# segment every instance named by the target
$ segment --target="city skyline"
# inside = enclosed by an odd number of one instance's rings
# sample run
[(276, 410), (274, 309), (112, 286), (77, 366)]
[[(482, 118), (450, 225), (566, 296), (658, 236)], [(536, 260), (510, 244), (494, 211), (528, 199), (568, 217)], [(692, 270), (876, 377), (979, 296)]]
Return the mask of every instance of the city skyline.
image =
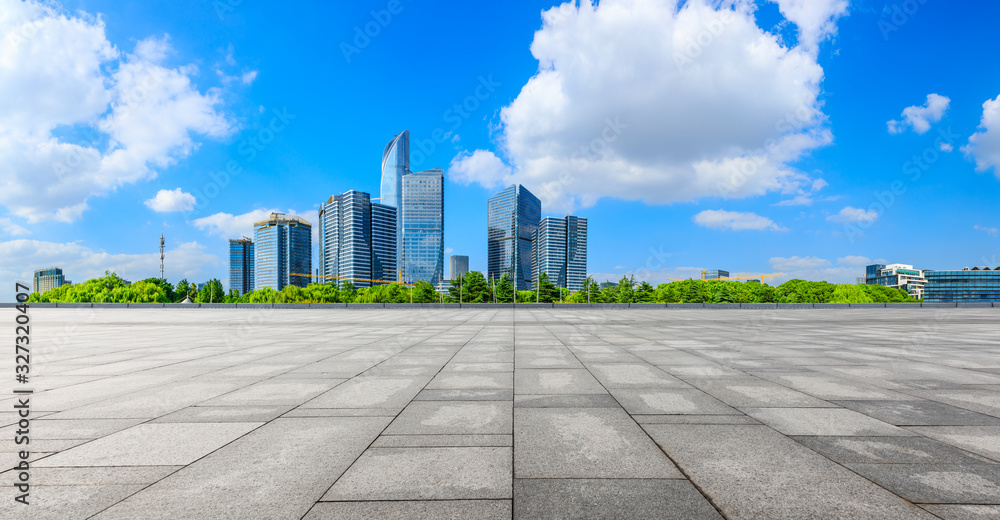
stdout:
[[(509, 184), (523, 184), (543, 200), (544, 217), (572, 214), (591, 219), (589, 270), (599, 281), (631, 274), (654, 284), (722, 267), (736, 273), (786, 272), (785, 276), (847, 283), (864, 274), (865, 265), (901, 262), (938, 270), (1000, 265), (997, 168), (1000, 72), (978, 66), (975, 49), (995, 48), (1000, 38), (982, 25), (1000, 13), (996, 3), (974, 2), (975, 19), (945, 5), (923, 2), (914, 13), (901, 12), (893, 2), (816, 2), (813, 21), (778, 2), (737, 2), (735, 9), (692, 2), (603, 2), (599, 7), (530, 1), (507, 7), (463, 5), (450, 10), (405, 4), (365, 47), (353, 41), (386, 3), (318, 7), (310, 20), (244, 3), (221, 13), (204, 3), (153, 4), (140, 12), (106, 1), (69, 1), (55, 7), (29, 2), (3, 2), (9, 20), (0, 32), (21, 43), (10, 51), (12, 69), (0, 77), (5, 92), (30, 94), (22, 104), (0, 106), (0, 155), (8, 166), (8, 188), (0, 198), (0, 273), (28, 280), (36, 269), (59, 265), (72, 280), (91, 279), (110, 269), (131, 280), (159, 276), (159, 227), (167, 235), (166, 278), (228, 280), (227, 243), (275, 211), (301, 216), (318, 227), (319, 202), (331, 194), (353, 189), (381, 196), (382, 178), (374, 158), (397, 132), (408, 127), (412, 170), (444, 166), (446, 252), (470, 256), (470, 269), (487, 272), (482, 202)], [(68, 61), (50, 64), (57, 81), (27, 58), (54, 40), (23, 29), (36, 26), (75, 43)], [(605, 61), (582, 20), (610, 30), (614, 9), (620, 33), (640, 35), (611, 42), (615, 60)], [(456, 44), (433, 52), (446, 67), (428, 64), (426, 45), (413, 43), (414, 36), (445, 27)], [(644, 55), (637, 46), (643, 37), (686, 43)], [(746, 41), (766, 43), (756, 69), (746, 66)], [(583, 82), (575, 58), (590, 59), (601, 81)], [(246, 35), (276, 27), (289, 27), (267, 45)], [(336, 43), (314, 52), (309, 37), (332, 33)], [(714, 83), (713, 70), (732, 70), (733, 84)], [(322, 56), (325, 64), (305, 81), (309, 60)], [(580, 39), (576, 55), (561, 46), (576, 34)], [(475, 30), (456, 22), (471, 18), (484, 20)], [(80, 75), (68, 74), (78, 64), (95, 64)], [(160, 132), (142, 132), (151, 122), (160, 123)], [(73, 23), (35, 24), (64, 17)]]

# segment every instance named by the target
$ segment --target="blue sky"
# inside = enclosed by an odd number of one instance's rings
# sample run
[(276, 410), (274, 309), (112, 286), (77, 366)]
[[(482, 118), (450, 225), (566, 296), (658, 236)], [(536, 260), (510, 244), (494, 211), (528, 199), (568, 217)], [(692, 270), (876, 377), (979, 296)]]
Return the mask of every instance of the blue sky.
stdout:
[(887, 2), (834, 0), (737, 2), (604, 1), (600, 6), (543, 2), (428, 4), (408, 0), (305, 4), (290, 9), (240, 0), (151, 2), (67, 1), (60, 5), (0, 0), (0, 31), (5, 59), (0, 64), (0, 173), (6, 188), (0, 196), (0, 271), (5, 279), (29, 279), (33, 270), (58, 264), (76, 282), (111, 269), (133, 280), (159, 275), (158, 235), (162, 226), (167, 239), (166, 276), (171, 280), (227, 279), (226, 239), (251, 234), (250, 222), (270, 209), (313, 217), (320, 201), (352, 188), (378, 194), (381, 149), (398, 131), (411, 130), (414, 170), (438, 167), (447, 170), (445, 236), (449, 254), (467, 254), (472, 270), (486, 268), (486, 199), (505, 185), (519, 181), (543, 199), (545, 215), (576, 214), (590, 218), (589, 271), (602, 279), (629, 274), (655, 282), (717, 268), (742, 273), (770, 273), (843, 282), (862, 274), (865, 262), (880, 260), (936, 269), (999, 264), (1000, 102), (1000, 69), (995, 66), (997, 3)]

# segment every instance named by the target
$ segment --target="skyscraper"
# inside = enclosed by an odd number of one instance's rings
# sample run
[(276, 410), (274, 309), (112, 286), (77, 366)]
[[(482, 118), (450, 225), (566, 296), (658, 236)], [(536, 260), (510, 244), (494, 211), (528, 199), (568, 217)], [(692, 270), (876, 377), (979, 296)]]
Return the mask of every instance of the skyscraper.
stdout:
[(397, 135), (385, 146), (382, 159), (380, 204), (397, 208), (396, 237), (397, 266), (402, 265), (402, 234), (403, 230), (402, 219), (402, 205), (403, 177), (409, 174), (410, 146), (408, 129)]
[(272, 212), (269, 219), (255, 223), (255, 277), (254, 288), (259, 289), (266, 287), (279, 291), (288, 285), (308, 286), (309, 276), (293, 276), (297, 274), (307, 275), (311, 274), (311, 225), (301, 218)]
[(541, 212), (541, 201), (521, 185), (512, 185), (488, 200), (488, 278), (498, 280), (505, 274), (509, 274), (517, 290), (532, 289), (532, 235), (539, 225)]
[(450, 280), (456, 280), (460, 277), (464, 277), (469, 271), (469, 256), (453, 255), (450, 258)]
[(371, 205), (372, 227), (372, 279), (392, 281), (397, 281), (397, 239), (398, 208), (387, 205), (373, 202)]
[(546, 273), (553, 284), (574, 291), (582, 290), (586, 278), (587, 262), (587, 219), (575, 216), (567, 216), (563, 218), (547, 217), (542, 220), (533, 237), (532, 260), (532, 277), (536, 282), (542, 273)]
[(319, 274), (323, 276), (358, 279), (350, 281), (356, 287), (367, 287), (371, 285), (370, 279), (394, 281), (396, 268), (397, 211), (395, 207), (371, 202), (369, 193), (351, 190), (340, 195), (332, 196), (320, 207)]
[(38, 270), (34, 271), (33, 284), (34, 293), (42, 293), (62, 286), (68, 283), (65, 279), (62, 269), (57, 267)]
[(403, 177), (402, 202), (402, 252), (403, 262), (401, 266), (405, 282), (412, 283), (422, 280), (435, 285), (444, 277), (444, 174), (442, 169), (432, 169), (426, 171), (410, 173)]
[(238, 295), (243, 295), (254, 290), (254, 245), (251, 239), (244, 237), (240, 239), (229, 239), (229, 289), (237, 291)]

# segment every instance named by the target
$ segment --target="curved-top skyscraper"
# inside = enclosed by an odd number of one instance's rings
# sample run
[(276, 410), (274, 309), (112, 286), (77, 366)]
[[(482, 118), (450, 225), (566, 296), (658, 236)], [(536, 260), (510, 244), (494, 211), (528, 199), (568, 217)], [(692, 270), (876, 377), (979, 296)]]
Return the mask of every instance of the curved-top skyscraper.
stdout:
[(402, 178), (409, 173), (410, 146), (408, 129), (397, 135), (385, 146), (382, 159), (380, 204), (397, 208), (397, 266), (403, 266), (402, 249), (403, 238), (402, 212)]

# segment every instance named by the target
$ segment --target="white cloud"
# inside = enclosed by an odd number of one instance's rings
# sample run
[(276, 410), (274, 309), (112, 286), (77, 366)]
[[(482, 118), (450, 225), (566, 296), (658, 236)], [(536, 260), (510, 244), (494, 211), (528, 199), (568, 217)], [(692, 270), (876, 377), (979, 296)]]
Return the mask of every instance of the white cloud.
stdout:
[(847, 206), (838, 213), (827, 217), (828, 221), (843, 223), (856, 223), (863, 222), (870, 223), (876, 221), (879, 215), (876, 210), (866, 210)]
[(966, 155), (975, 160), (977, 171), (985, 171), (994, 167), (994, 173), (999, 179), (1000, 177), (1000, 150), (1000, 96), (994, 99), (986, 101), (983, 105), (983, 112), (979, 128), (982, 130), (970, 136), (968, 144), (961, 149)]
[(195, 197), (188, 193), (183, 192), (180, 187), (174, 190), (160, 190), (154, 198), (145, 201), (144, 204), (151, 209), (157, 212), (174, 212), (189, 211), (193, 209), (196, 203)]
[(222, 212), (198, 219), (191, 222), (194, 226), (210, 235), (226, 239), (237, 238), (244, 236), (253, 238), (254, 228), (254, 223), (268, 219), (272, 213), (283, 213), (301, 217), (312, 225), (313, 243), (317, 242), (319, 225), (318, 216), (318, 210), (310, 210), (302, 212), (291, 210), (283, 211), (275, 209), (258, 209), (239, 215), (235, 215)]
[(997, 228), (993, 228), (976, 225), (974, 225), (974, 229), (977, 230), (985, 232), (993, 236), (997, 236), (998, 234), (998, 230)]
[(193, 66), (169, 68), (159, 64), (172, 51), (166, 37), (139, 40), (132, 53), (123, 53), (108, 41), (102, 19), (80, 12), (71, 15), (60, 9), (34, 1), (0, 0), (0, 107), (0, 160), (4, 165), (5, 190), (0, 190), (0, 203), (12, 213), (31, 222), (54, 220), (72, 222), (86, 210), (89, 197), (105, 195), (122, 186), (153, 178), (162, 169), (189, 155), (197, 146), (192, 135), (220, 138), (234, 131), (233, 123), (220, 113), (221, 91), (211, 89), (202, 94), (191, 82), (198, 70)]
[(615, 272), (601, 272), (588, 274), (598, 283), (602, 283), (606, 281), (616, 283), (623, 277), (634, 277), (637, 283), (645, 281), (654, 286), (671, 281), (670, 279), (684, 280), (689, 279), (700, 279), (702, 271), (706, 268), (696, 267), (672, 267), (652, 270), (650, 269), (624, 270), (625, 266), (615, 266)]
[[(117, 254), (94, 250), (76, 243), (58, 243), (20, 239), (0, 243), (0, 277), (7, 280), (31, 280), (34, 270), (54, 266), (61, 267), (66, 277), (77, 283), (102, 276), (106, 270), (113, 271), (126, 279), (133, 281), (159, 276), (159, 251), (143, 254)], [(165, 276), (175, 283), (185, 277), (193, 281), (202, 281), (210, 275), (208, 268), (221, 268), (225, 263), (217, 256), (206, 252), (204, 247), (196, 242), (178, 244), (165, 252)]]
[(909, 106), (902, 111), (903, 121), (891, 120), (886, 123), (890, 134), (899, 134), (903, 132), (909, 127), (919, 134), (924, 134), (929, 130), (932, 123), (937, 123), (942, 119), (950, 104), (950, 98), (934, 93), (930, 93), (924, 106)]
[(755, 214), (751, 212), (736, 212), (721, 210), (705, 210), (693, 216), (693, 221), (697, 224), (712, 229), (728, 229), (737, 231), (744, 230), (761, 230), (787, 231), (787, 229), (779, 226), (770, 219)]
[(472, 153), (463, 153), (453, 158), (448, 171), (449, 179), (459, 184), (466, 185), (477, 183), (489, 189), (504, 186), (511, 182), (512, 170), (498, 157), (493, 152), (482, 150), (477, 150)]
[(805, 50), (812, 53), (817, 52), (819, 43), (836, 34), (837, 30), (836, 23), (837, 19), (848, 14), (848, 0), (771, 0), (779, 5), (779, 10), (786, 19), (797, 26), (799, 45)]
[(841, 265), (854, 266), (865, 266), (869, 265), (873, 263), (869, 258), (862, 256), (851, 255), (836, 259), (837, 263)]
[[(593, 204), (603, 196), (657, 204), (711, 197), (740, 198), (776, 191), (791, 193), (813, 181), (790, 165), (810, 151), (833, 142), (818, 97), (824, 72), (814, 56), (801, 47), (786, 47), (756, 24), (753, 2), (741, 0), (714, 7), (703, 0), (689, 0), (679, 7), (671, 0), (603, 0), (599, 5), (567, 3), (543, 12), (543, 27), (536, 34), (530, 49), (541, 65), (513, 102), (501, 110), (499, 148), (507, 164), (486, 150), (460, 154), (452, 164), (452, 177), (460, 182), (478, 182), (489, 188), (520, 181), (541, 198), (547, 210), (560, 211)], [(806, 26), (806, 13), (799, 20)]]
[(945, 142), (941, 142), (939, 146), (940, 150), (946, 153), (951, 153), (954, 149), (953, 145), (949, 143)]
[(10, 218), (0, 218), (0, 229), (6, 234), (14, 236), (22, 236), (32, 234), (29, 230), (15, 223)]
[(808, 189), (800, 188), (797, 191), (797, 195), (791, 199), (783, 200), (773, 205), (777, 206), (797, 206), (799, 205), (810, 206), (814, 201), (813, 195), (829, 185), (824, 179), (819, 178), (814, 180), (812, 184)]
[(258, 70), (253, 70), (246, 72), (241, 76), (241, 80), (243, 84), (249, 85), (253, 83), (256, 78), (258, 74)]
[(783, 272), (788, 271), (796, 271), (812, 269), (829, 266), (830, 262), (824, 259), (816, 257), (803, 257), (793, 256), (788, 258), (778, 257), (771, 258), (769, 262), (774, 270)]

